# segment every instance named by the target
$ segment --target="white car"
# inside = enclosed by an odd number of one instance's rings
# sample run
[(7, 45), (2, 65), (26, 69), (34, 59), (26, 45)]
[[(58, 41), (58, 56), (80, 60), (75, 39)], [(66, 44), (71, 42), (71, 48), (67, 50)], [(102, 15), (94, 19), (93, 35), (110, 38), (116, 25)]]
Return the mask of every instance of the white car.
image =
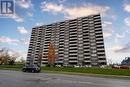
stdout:
[(81, 66), (75, 65), (73, 66), (76, 68), (80, 67)]
[(56, 67), (61, 67), (61, 65), (56, 65)]
[(85, 65), (85, 67), (89, 68), (90, 67), (92, 66), (90, 65)]

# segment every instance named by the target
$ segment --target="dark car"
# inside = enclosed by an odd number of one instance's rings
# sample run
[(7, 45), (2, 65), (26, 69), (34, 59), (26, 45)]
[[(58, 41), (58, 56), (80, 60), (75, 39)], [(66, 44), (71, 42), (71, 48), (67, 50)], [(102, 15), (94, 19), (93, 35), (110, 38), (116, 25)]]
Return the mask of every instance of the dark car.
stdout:
[(25, 65), (22, 70), (24, 72), (34, 72), (32, 73), (36, 72), (40, 72), (41, 70), (41, 68), (36, 65)]

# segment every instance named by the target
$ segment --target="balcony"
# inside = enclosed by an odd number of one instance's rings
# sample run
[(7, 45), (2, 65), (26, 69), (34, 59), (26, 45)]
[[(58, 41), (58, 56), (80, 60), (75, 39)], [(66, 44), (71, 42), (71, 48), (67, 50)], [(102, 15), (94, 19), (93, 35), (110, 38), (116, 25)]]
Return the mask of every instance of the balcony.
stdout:
[(95, 32), (98, 31), (102, 31), (102, 27), (95, 27)]
[(70, 29), (68, 30), (73, 29), (77, 29), (77, 24), (73, 24), (72, 26), (72, 23), (69, 27)]
[(87, 42), (82, 44), (85, 46), (87, 46), (91, 44)]
[(69, 29), (70, 32), (77, 32), (77, 29)]
[(89, 50), (85, 52), (84, 50), (84, 55), (90, 55), (90, 50)]
[(99, 60), (101, 58), (105, 58), (105, 56), (98, 56)]
[(85, 59), (86, 57), (90, 57), (90, 54), (84, 54)]
[(88, 20), (87, 16), (86, 18), (85, 16), (83, 19), (82, 17), (82, 22), (87, 22)]
[(99, 43), (103, 44), (105, 42), (101, 41), (96, 41), (97, 45)]
[(106, 62), (106, 60), (98, 60), (98, 62)]
[(69, 23), (69, 24), (73, 24), (77, 23), (77, 20), (75, 18), (74, 20), (70, 20)]
[(105, 54), (105, 52), (97, 52), (97, 54)]
[(78, 41), (78, 39), (76, 38), (71, 38), (69, 39), (70, 43), (72, 41)]
[(76, 35), (78, 33), (76, 32), (69, 32), (69, 35)]
[(44, 61), (46, 60), (42, 61), (42, 63), (48, 63), (48, 60)]
[(65, 36), (58, 36), (60, 37), (56, 39), (62, 40), (63, 38), (63, 41)]
[(102, 20), (99, 18), (94, 18), (94, 22), (100, 22)]
[(97, 47), (104, 47), (104, 44), (100, 44), (102, 45), (97, 45)]
[(64, 33), (60, 33), (62, 34), (59, 34), (59, 36), (64, 36)]
[(84, 60), (84, 62), (91, 62), (91, 60)]
[(77, 38), (77, 35), (70, 35), (69, 38)]
[(89, 49), (90, 47), (90, 45), (83, 45), (84, 49), (87, 49), (85, 48)]
[(63, 52), (59, 52), (58, 56), (61, 57), (65, 56), (64, 55), (64, 53)]
[(83, 21), (82, 19), (82, 24), (88, 24), (88, 19), (84, 19)]
[(69, 60), (69, 64), (70, 63), (76, 62), (77, 64), (78, 60)]
[(89, 26), (89, 24), (84, 24), (81, 26), (85, 27)]
[(78, 52), (78, 50), (71, 50), (68, 52)]
[(68, 47), (71, 49), (77, 49), (77, 47)]
[(101, 25), (101, 21), (100, 22), (96, 22), (93, 24), (97, 25)]
[(102, 40), (103, 42), (103, 37), (99, 37), (101, 38), (96, 38), (96, 40)]
[[(101, 24), (96, 24), (95, 27), (101, 27)], [(96, 23), (98, 23), (97, 21)]]
[(100, 19), (100, 15), (94, 15), (94, 18), (96, 18)]

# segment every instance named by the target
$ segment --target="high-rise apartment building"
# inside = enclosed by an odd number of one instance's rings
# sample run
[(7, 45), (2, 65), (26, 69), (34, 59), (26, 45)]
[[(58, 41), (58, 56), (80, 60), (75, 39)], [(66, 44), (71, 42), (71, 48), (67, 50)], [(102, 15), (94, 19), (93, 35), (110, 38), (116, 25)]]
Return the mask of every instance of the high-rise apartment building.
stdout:
[(63, 22), (59, 22), (47, 25), (45, 25), (33, 28), (32, 31), (29, 47), (28, 52), (27, 59), (27, 63), (37, 64), (40, 60), (42, 65), (47, 65), (48, 63), (48, 47), (51, 42), (54, 45), (56, 53), (56, 64), (67, 66), (79, 65), (84, 66), (84, 65), (93, 66), (99, 66), (106, 65), (106, 58), (105, 53), (103, 36), (101, 23), (101, 19), (100, 14), (96, 14), (98, 15), (91, 15), (86, 17), (82, 17), (75, 19), (71, 20), (67, 20)]

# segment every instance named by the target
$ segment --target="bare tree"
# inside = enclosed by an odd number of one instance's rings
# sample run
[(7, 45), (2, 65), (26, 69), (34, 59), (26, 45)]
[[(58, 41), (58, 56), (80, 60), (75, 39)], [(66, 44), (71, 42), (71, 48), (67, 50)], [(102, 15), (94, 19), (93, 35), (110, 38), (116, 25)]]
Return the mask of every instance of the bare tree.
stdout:
[(13, 65), (14, 64), (17, 57), (14, 55), (10, 56), (12, 55), (9, 55), (9, 53), (8, 49), (4, 48), (3, 48), (1, 49), (0, 50), (0, 65), (4, 64), (8, 64)]
[(108, 58), (110, 59), (107, 59), (107, 61), (108, 65), (112, 65), (113, 63), (112, 64), (112, 59)]
[(21, 64), (25, 64), (26, 62), (26, 60), (22, 57), (20, 60)]

